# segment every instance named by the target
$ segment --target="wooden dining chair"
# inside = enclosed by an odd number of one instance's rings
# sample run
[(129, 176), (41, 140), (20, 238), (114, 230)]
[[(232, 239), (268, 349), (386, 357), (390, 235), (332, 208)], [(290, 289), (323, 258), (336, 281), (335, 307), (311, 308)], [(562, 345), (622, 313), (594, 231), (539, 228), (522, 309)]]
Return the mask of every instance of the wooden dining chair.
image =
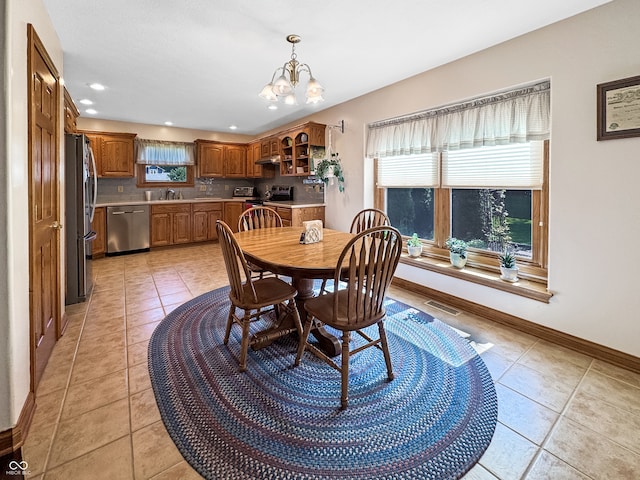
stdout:
[(358, 233), (376, 226), (391, 225), (389, 218), (384, 211), (373, 208), (363, 209), (354, 216), (350, 229), (350, 233)]
[[(371, 208), (369, 209), (364, 209), (357, 213), (354, 217), (349, 231), (356, 234), (373, 227), (391, 224), (389, 219), (385, 212), (378, 209)], [(321, 285), (319, 294), (321, 295), (327, 293), (326, 285), (327, 283), (327, 279), (323, 279)]]
[[(291, 285), (278, 278), (270, 277), (253, 280), (246, 259), (229, 226), (219, 219), (216, 223), (216, 228), (230, 284), (230, 290), (229, 297), (231, 304), (227, 320), (224, 344), (228, 344), (232, 325), (236, 323), (241, 326), (242, 332), (239, 366), (241, 372), (246, 371), (248, 349), (249, 345), (257, 345), (258, 341), (250, 334), (250, 324), (271, 311), (275, 312), (277, 325), (281, 323), (285, 316), (290, 315), (293, 320), (293, 326), (288, 333), (295, 331), (301, 336), (302, 327), (295, 300), (298, 291)], [(244, 311), (242, 316), (237, 315), (237, 309)], [(268, 336), (260, 336), (261, 339), (269, 340)]]
[[(334, 280), (337, 286), (339, 280), (346, 278), (346, 287), (308, 300), (304, 304), (307, 314), (294, 365), (298, 366), (306, 348), (341, 373), (341, 409), (348, 408), (349, 361), (351, 356), (369, 347), (374, 346), (382, 350), (386, 364), (388, 381), (393, 380), (394, 375), (383, 322), (386, 314), (383, 304), (387, 289), (390, 284), (398, 264), (402, 249), (402, 236), (398, 230), (390, 226), (381, 226), (368, 229), (355, 236), (344, 248), (335, 267)], [(341, 331), (341, 364), (337, 363), (314, 345), (308, 342), (308, 337), (314, 321), (334, 328)], [(350, 350), (351, 332), (356, 333), (365, 340), (365, 343)], [(376, 323), (378, 328), (378, 338), (374, 339), (361, 330)]]
[(238, 231), (243, 231), (256, 229), (260, 228), (281, 227), (283, 226), (282, 218), (280, 216), (274, 209), (263, 206), (256, 206), (244, 211), (240, 216), (238, 222)]
[[(243, 211), (238, 220), (238, 231), (240, 232), (248, 230), (252, 230), (261, 228), (282, 227), (283, 225), (282, 219), (278, 213), (273, 209), (263, 206), (256, 206)], [(268, 271), (250, 263), (249, 262), (249, 267), (254, 277), (263, 278), (265, 274), (271, 274)]]

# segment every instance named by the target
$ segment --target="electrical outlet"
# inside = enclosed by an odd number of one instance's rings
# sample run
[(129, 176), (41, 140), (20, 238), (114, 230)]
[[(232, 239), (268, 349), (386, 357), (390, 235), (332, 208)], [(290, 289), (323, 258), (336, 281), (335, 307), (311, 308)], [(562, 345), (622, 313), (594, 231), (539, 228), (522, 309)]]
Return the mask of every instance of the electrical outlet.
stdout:
[(119, 185), (117, 188), (118, 193), (122, 193), (123, 191), (123, 186)]
[(207, 186), (205, 185), (200, 185), (199, 187), (199, 191), (205, 191), (207, 190)]
[(224, 190), (227, 191), (229, 190), (229, 185), (225, 185), (225, 186)]

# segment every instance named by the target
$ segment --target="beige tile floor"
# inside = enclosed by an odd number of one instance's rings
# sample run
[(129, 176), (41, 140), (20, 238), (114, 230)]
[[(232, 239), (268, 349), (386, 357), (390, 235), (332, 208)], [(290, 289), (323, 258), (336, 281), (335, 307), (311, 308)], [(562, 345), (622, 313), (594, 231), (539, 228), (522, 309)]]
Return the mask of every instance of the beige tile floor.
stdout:
[[(69, 327), (56, 346), (38, 389), (36, 414), (22, 453), (31, 473), (27, 478), (66, 479), (192, 479), (201, 478), (183, 459), (166, 432), (154, 400), (147, 369), (147, 344), (155, 326), (175, 307), (200, 294), (228, 283), (217, 244), (209, 244), (94, 260), (95, 288), (89, 301), (68, 308)], [(471, 335), (471, 339), (490, 348), (481, 355), (494, 377), (499, 400), (499, 420), (492, 443), (465, 480), (505, 479), (640, 479), (640, 375), (467, 314), (452, 316), (424, 305), (426, 299), (393, 287), (390, 296), (424, 310)]]

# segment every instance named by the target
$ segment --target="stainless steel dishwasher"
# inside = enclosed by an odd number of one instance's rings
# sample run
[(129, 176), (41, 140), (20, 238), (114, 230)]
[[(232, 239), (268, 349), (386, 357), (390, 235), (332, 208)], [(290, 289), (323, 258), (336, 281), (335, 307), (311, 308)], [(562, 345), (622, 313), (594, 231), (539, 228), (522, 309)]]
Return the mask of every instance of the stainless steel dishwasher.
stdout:
[(107, 207), (107, 254), (119, 253), (149, 249), (150, 245), (150, 234), (149, 205), (125, 205), (123, 206), (113, 206)]

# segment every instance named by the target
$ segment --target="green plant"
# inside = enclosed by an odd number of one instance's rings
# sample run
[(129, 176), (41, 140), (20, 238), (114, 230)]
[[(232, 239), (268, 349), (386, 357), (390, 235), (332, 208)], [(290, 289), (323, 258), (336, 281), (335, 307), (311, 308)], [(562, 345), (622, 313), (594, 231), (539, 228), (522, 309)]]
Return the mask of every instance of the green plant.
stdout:
[(422, 245), (421, 241), (418, 236), (415, 232), (407, 241), (407, 246), (410, 247), (418, 247)]
[(462, 258), (466, 258), (466, 253), (468, 245), (464, 240), (458, 239), (454, 237), (449, 237), (445, 243), (446, 248), (452, 253), (457, 254)]
[(337, 153), (333, 153), (329, 159), (326, 158), (321, 160), (315, 167), (315, 175), (319, 178), (327, 185), (331, 176), (335, 177), (338, 181), (339, 191), (344, 192), (344, 176), (340, 159)]
[(499, 255), (500, 264), (502, 267), (510, 269), (515, 268), (516, 260), (515, 256), (511, 253), (506, 251)]

